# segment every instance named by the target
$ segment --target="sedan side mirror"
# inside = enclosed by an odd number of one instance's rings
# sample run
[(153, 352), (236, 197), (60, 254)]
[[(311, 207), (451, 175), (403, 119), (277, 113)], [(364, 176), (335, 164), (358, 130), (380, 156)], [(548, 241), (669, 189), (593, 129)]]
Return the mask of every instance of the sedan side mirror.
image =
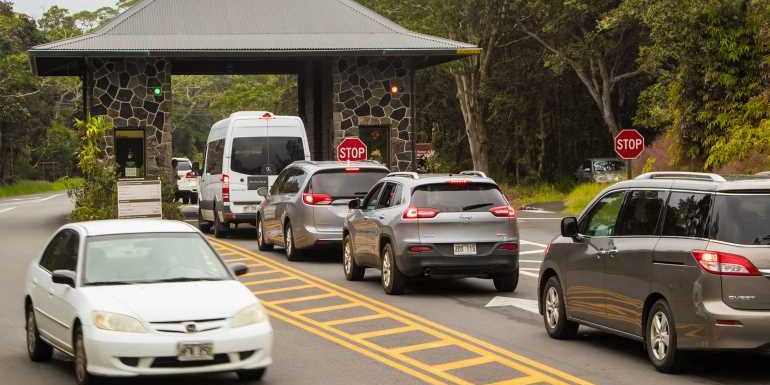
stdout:
[(578, 223), (577, 218), (573, 217), (566, 217), (562, 219), (561, 226), (561, 236), (569, 238), (574, 238), (578, 237)]
[(52, 274), (52, 282), (56, 284), (60, 284), (69, 286), (73, 288), (75, 287), (76, 273), (70, 270), (55, 270)]
[(247, 272), (248, 274), (249, 269), (245, 264), (241, 263), (232, 263), (227, 265), (231, 272), (237, 276), (241, 276), (246, 274)]
[(361, 203), (360, 199), (356, 198), (357, 199), (352, 199), (348, 204), (349, 209), (354, 210), (359, 209), (361, 205)]

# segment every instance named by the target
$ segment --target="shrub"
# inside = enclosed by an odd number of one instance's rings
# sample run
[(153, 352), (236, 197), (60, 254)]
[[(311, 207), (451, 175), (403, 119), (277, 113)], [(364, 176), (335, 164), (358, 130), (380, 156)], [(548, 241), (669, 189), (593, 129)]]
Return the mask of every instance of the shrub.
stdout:
[(77, 120), (75, 125), (81, 134), (83, 145), (77, 155), (79, 168), (84, 178), (84, 184), (77, 186), (71, 186), (68, 190), (68, 194), (75, 202), (75, 208), (72, 213), (72, 219), (77, 221), (111, 219), (116, 217), (117, 209), (116, 187), (117, 179), (114, 161), (111, 157), (106, 157), (98, 144), (104, 137), (106, 132), (112, 129), (112, 125), (102, 116), (88, 118), (84, 120)]

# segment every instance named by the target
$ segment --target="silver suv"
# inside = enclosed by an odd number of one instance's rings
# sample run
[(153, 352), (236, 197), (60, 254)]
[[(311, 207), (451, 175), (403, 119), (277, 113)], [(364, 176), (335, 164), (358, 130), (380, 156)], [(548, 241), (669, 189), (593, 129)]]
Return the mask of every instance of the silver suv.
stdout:
[(348, 213), (348, 204), (351, 200), (364, 196), (375, 183), (388, 174), (389, 170), (378, 162), (356, 162), (344, 163), (333, 161), (297, 161), (286, 167), (277, 177), (272, 187), (258, 209), (256, 222), (258, 248), (264, 251), (272, 249), (274, 244), (282, 245), (289, 260), (296, 260), (304, 249), (341, 242), (343, 222)]
[(548, 335), (560, 339), (575, 337), (580, 323), (644, 342), (650, 360), (659, 371), (668, 372), (677, 370), (685, 350), (705, 350), (767, 349), (770, 344), (770, 182), (766, 179), (746, 179), (727, 180), (719, 175), (697, 173), (657, 172), (614, 185), (598, 195), (579, 218), (565, 218), (562, 223), (562, 234), (550, 244), (541, 268), (539, 287), (540, 308)]
[(482, 173), (471, 171), (453, 175), (421, 175), (406, 172), (392, 173), (375, 185), (362, 201), (357, 199), (350, 202), (351, 214), (344, 220), (343, 243), (344, 272), (348, 281), (362, 280), (366, 268), (382, 269), (382, 286), (387, 294), (401, 294), (409, 279), (435, 276), (492, 278), (497, 291), (514, 292), (518, 282), (518, 262), (519, 240), (516, 213), (494, 181)]

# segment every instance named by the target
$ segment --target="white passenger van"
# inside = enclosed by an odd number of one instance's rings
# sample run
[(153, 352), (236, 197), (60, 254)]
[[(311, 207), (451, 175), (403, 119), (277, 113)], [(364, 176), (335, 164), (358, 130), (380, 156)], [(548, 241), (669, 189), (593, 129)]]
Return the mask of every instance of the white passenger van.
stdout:
[(201, 177), (199, 207), (199, 227), (204, 233), (213, 229), (216, 237), (224, 237), (232, 224), (247, 223), (255, 224), (257, 209), (267, 191), (272, 185), (277, 175), (288, 165), (297, 160), (311, 160), (304, 124), (299, 117), (287, 116), (276, 116), (268, 112), (244, 111), (235, 113), (213, 125), (208, 138), (204, 169)]

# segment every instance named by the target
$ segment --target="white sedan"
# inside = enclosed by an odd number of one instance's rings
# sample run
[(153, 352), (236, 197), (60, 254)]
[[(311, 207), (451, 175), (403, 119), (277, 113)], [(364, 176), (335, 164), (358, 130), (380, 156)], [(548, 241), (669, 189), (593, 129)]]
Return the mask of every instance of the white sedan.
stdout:
[(73, 358), (77, 382), (82, 385), (94, 383), (98, 377), (124, 377), (146, 375), (169, 375), (234, 371), (243, 380), (260, 380), (271, 363), (273, 332), (264, 310), (251, 291), (234, 277), (248, 271), (244, 264), (226, 265), (198, 230), (182, 222), (151, 220), (119, 220), (67, 224), (56, 232), (41, 255), (32, 262), (27, 273), (25, 296), (27, 348), (32, 361), (47, 361), (56, 349)]

